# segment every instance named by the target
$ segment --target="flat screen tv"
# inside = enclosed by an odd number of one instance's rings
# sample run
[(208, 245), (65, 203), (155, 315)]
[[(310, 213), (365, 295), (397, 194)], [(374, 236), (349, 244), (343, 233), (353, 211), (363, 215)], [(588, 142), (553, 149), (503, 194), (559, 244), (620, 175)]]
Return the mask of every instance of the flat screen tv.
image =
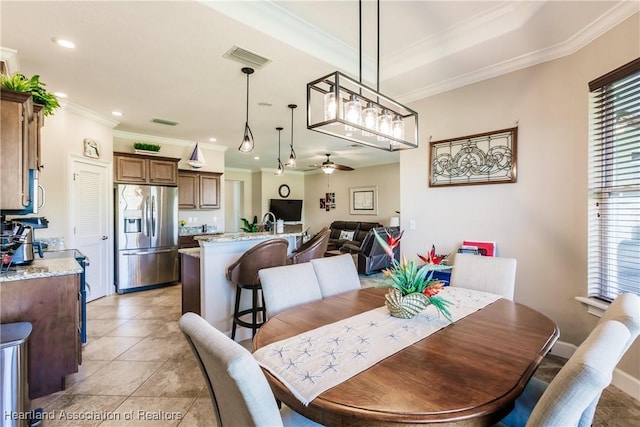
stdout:
[(302, 204), (303, 200), (289, 199), (271, 199), (270, 204), (269, 211), (275, 215), (276, 219), (280, 219), (292, 222), (297, 221), (301, 221), (302, 208)]

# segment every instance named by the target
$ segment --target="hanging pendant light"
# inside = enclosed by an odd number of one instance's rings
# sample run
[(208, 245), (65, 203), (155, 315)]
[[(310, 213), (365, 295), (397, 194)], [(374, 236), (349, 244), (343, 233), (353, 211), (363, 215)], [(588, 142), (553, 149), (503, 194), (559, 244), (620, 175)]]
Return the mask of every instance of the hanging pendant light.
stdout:
[(295, 167), (296, 165), (296, 154), (293, 147), (293, 115), (294, 109), (298, 107), (297, 106), (296, 104), (289, 104), (288, 106), (291, 110), (291, 134), (290, 151), (290, 155), (288, 160), (285, 165), (289, 167)]
[(249, 104), (249, 77), (255, 70), (249, 67), (245, 67), (240, 70), (247, 75), (247, 85), (246, 108), (246, 117), (244, 133), (243, 139), (238, 149), (241, 152), (251, 152), (254, 148), (254, 140), (252, 132), (249, 126), (248, 120)]
[(277, 161), (278, 165), (275, 174), (277, 176), (282, 176), (284, 173), (284, 166), (281, 161), (280, 156), (280, 141), (281, 131), (284, 129), (281, 127), (277, 127), (276, 129), (278, 132), (278, 156)]
[[(337, 71), (322, 77), (307, 84), (307, 128), (319, 132), (368, 146), (388, 151), (396, 151), (418, 147), (418, 113), (379, 92), (380, 38), (380, 0), (377, 1), (377, 85), (376, 90), (362, 84), (362, 0), (359, 3), (359, 80), (357, 81)], [(339, 122), (343, 126), (336, 126)]]

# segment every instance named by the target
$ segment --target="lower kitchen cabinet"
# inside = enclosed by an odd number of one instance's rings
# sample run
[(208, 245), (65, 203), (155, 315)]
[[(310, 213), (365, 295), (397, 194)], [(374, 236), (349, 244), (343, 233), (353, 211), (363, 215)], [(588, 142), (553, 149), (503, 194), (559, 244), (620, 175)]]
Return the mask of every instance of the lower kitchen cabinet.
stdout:
[(200, 286), (200, 257), (185, 254), (181, 254), (182, 295), (182, 313), (191, 312), (200, 315), (201, 311)]
[(78, 366), (81, 362), (81, 349), (79, 329), (79, 306), (80, 274), (70, 274), (58, 276), (0, 282), (0, 300), (1, 304), (0, 323), (30, 322), (33, 328), (28, 344), (29, 395), (33, 399), (65, 389), (65, 376), (78, 371)]

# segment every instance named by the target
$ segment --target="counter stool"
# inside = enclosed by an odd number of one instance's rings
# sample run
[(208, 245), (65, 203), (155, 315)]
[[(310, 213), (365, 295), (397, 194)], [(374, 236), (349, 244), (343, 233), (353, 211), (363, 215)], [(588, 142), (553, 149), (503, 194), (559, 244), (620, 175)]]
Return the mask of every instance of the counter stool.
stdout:
[[(251, 328), (254, 337), (258, 328), (264, 323), (266, 315), (264, 297), (261, 297), (262, 303), (258, 306), (258, 291), (262, 289), (258, 273), (260, 269), (286, 265), (288, 243), (286, 239), (279, 238), (264, 241), (247, 250), (239, 259), (227, 268), (227, 279), (236, 285), (236, 294), (231, 338), (235, 340), (236, 326)], [(240, 310), (241, 289), (247, 289), (252, 291), (252, 305), (249, 309)], [(251, 313), (251, 323), (240, 318)], [(261, 321), (258, 323), (258, 313), (261, 313)]]

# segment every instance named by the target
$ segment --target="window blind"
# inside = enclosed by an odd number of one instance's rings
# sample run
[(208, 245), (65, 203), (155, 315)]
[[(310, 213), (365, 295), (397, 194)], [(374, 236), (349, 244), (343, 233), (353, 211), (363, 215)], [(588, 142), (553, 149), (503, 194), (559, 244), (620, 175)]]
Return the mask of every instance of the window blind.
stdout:
[(589, 117), (589, 170), (588, 249), (588, 295), (606, 300), (613, 300), (619, 293), (630, 292), (640, 294), (640, 58), (627, 64), (589, 83), (590, 94)]

